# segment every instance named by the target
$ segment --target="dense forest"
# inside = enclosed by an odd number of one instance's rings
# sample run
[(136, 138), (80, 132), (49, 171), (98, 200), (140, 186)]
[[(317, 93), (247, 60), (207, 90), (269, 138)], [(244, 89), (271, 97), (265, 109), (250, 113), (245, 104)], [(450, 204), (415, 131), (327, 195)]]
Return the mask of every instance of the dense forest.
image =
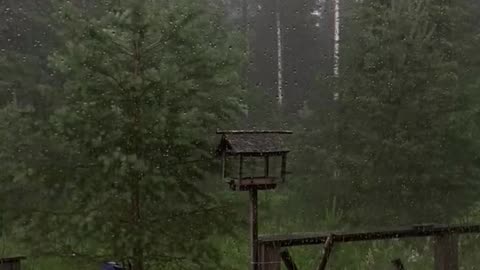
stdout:
[[(291, 150), (288, 181), (273, 191), (260, 192), (259, 232), (265, 234), (373, 229), (425, 223), (458, 224), (479, 224), (480, 220), (480, 5), (476, 0), (290, 0), (87, 0), (55, 1), (5, 0), (0, 3), (0, 257), (25, 256), (24, 269), (56, 270), (71, 269), (99, 269), (102, 261), (130, 262), (132, 270), (167, 269), (246, 269), (249, 265), (247, 193), (230, 191), (220, 178), (220, 163), (214, 152), (219, 139), (216, 129), (288, 129), (294, 132), (288, 143)], [(327, 269), (390, 270), (392, 258), (401, 258), (409, 270), (433, 269), (431, 241), (426, 238), (346, 244), (335, 249)], [(460, 265), (462, 270), (477, 269), (480, 263), (478, 235), (460, 237)], [(290, 250), (300, 269), (315, 269), (322, 251), (319, 247), (301, 247)], [(340, 31), (339, 54), (334, 49), (335, 31)], [(340, 15), (340, 29), (335, 29), (335, 16)], [(335, 60), (340, 70), (334, 72)]]

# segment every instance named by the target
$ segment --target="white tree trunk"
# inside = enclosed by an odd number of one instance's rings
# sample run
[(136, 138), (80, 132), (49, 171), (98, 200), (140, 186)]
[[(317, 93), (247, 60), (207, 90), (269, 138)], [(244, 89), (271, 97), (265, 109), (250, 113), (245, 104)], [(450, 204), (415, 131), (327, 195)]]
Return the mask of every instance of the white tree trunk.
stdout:
[(337, 77), (339, 76), (340, 54), (340, 0), (334, 0), (334, 76)]
[(280, 107), (283, 103), (284, 94), (283, 91), (283, 58), (282, 35), (282, 28), (280, 13), (280, 9), (279, 0), (276, 0), (276, 19), (277, 41), (277, 100)]
[[(333, 58), (334, 56), (334, 62), (333, 73), (335, 78), (339, 77), (340, 55), (340, 0), (333, 0), (334, 2), (334, 52)], [(338, 100), (339, 96), (339, 93), (335, 92), (334, 95), (334, 100)]]

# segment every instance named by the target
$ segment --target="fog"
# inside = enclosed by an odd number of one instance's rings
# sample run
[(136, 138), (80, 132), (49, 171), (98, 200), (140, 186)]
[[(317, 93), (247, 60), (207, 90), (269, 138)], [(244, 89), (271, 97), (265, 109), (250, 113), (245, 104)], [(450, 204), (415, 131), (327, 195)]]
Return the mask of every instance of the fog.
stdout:
[(5, 0), (0, 4), (0, 269), (51, 269), (121, 269), (128, 270), (171, 269), (241, 269), (262, 270), (299, 269), (357, 269), (460, 270), (477, 269), (479, 244), (480, 108), (480, 4), (472, 0), (290, 0), (85, 0), (59, 1)]

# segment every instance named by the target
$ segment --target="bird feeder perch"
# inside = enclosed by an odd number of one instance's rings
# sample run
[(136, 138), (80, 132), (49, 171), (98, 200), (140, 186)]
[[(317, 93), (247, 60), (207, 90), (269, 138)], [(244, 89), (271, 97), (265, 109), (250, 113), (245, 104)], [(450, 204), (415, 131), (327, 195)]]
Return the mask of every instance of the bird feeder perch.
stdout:
[[(234, 190), (245, 191), (254, 189), (259, 190), (275, 189), (279, 182), (285, 182), (287, 173), (287, 156), (289, 149), (284, 145), (283, 136), (293, 133), (290, 131), (268, 130), (229, 130), (227, 131), (216, 131), (223, 136), (217, 149), (217, 155), (222, 159), (222, 177), (230, 186)], [(237, 165), (229, 166), (231, 160), (236, 160)], [(262, 171), (260, 175), (254, 174), (258, 170)], [(232, 173), (232, 167), (235, 168)]]

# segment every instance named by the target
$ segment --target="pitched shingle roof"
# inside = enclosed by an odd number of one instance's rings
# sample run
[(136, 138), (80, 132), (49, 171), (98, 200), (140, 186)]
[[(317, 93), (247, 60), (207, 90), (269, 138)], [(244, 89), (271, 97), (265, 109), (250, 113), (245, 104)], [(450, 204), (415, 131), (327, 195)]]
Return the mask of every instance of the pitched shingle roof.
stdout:
[(233, 131), (219, 131), (216, 133), (222, 134), (222, 140), (216, 152), (220, 153), (224, 151), (229, 155), (244, 154), (255, 154), (259, 155), (268, 154), (279, 154), (289, 152), (289, 150), (286, 146), (283, 140), (283, 135), (292, 133), (288, 131), (268, 131), (264, 130), (260, 131), (255, 131), (235, 130)]

